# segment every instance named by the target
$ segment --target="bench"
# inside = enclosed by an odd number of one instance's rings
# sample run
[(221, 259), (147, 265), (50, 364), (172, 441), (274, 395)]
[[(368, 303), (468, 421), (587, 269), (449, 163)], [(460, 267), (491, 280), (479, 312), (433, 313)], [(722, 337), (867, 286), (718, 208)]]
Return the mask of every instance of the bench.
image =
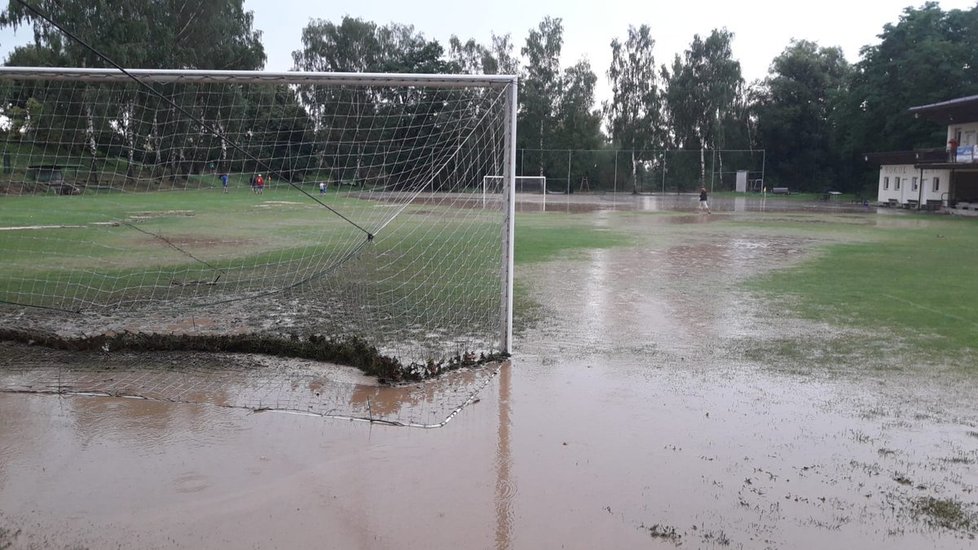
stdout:
[(789, 188), (787, 187), (773, 187), (772, 189), (772, 193), (775, 194), (782, 194), (789, 195), (790, 193)]

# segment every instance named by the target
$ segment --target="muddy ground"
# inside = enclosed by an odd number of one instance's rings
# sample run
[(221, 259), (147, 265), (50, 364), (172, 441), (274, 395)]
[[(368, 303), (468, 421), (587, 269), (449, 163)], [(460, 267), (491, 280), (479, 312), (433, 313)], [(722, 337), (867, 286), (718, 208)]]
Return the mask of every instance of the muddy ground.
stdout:
[[(575, 211), (595, 225), (633, 234), (636, 246), (587, 252), (574, 258), (519, 268), (518, 279), (540, 305), (540, 322), (518, 334), (511, 364), (451, 374), (427, 385), (382, 388), (348, 368), (241, 356), (66, 354), (7, 344), (0, 351), (0, 473), (0, 548), (615, 548), (972, 548), (978, 531), (978, 417), (975, 380), (958, 367), (970, 357), (929, 359), (909, 354), (900, 340), (797, 320), (779, 300), (747, 293), (740, 283), (756, 275), (804, 261), (835, 235), (733, 229), (728, 220), (842, 221), (853, 226), (901, 221), (891, 213), (815, 205), (717, 203), (712, 216), (694, 214), (695, 198), (670, 199), (650, 208), (620, 200), (601, 208), (580, 207), (581, 198), (547, 198), (548, 211)], [(634, 210), (682, 210), (661, 216)]]

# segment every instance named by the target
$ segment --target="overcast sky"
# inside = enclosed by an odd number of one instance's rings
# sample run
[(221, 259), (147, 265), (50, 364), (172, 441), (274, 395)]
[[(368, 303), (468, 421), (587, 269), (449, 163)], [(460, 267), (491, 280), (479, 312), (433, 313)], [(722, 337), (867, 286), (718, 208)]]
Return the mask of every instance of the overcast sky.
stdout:
[[(658, 64), (668, 63), (688, 46), (695, 33), (705, 37), (714, 28), (725, 27), (734, 33), (733, 50), (748, 81), (764, 77), (773, 58), (782, 52), (792, 38), (814, 40), (822, 46), (840, 46), (850, 61), (858, 60), (860, 47), (877, 43), (884, 24), (897, 21), (904, 7), (922, 5), (922, 1), (898, 0), (818, 0), (810, 1), (690, 0), (494, 0), (484, 1), (446, 0), (361, 0), (357, 1), (303, 0), (245, 0), (245, 9), (254, 11), (256, 28), (261, 30), (268, 59), (266, 70), (283, 71), (292, 69), (291, 52), (301, 48), (301, 31), (312, 18), (338, 22), (345, 14), (382, 24), (394, 22), (413, 25), (419, 31), (446, 47), (451, 34), (488, 44), (491, 33), (511, 35), (518, 55), (530, 28), (535, 28), (545, 15), (563, 19), (564, 39), (562, 63), (565, 67), (587, 57), (598, 77), (598, 100), (607, 98), (609, 88), (605, 74), (610, 62), (610, 41), (615, 37), (625, 37), (629, 25), (649, 24), (656, 42), (654, 53)], [(9, 29), (0, 33), (0, 49), (5, 55), (13, 46), (31, 39), (30, 29), (23, 28), (15, 35)], [(940, 0), (943, 9), (967, 9), (976, 5), (976, 0)]]
[[(725, 27), (734, 33), (733, 50), (748, 81), (765, 77), (772, 59), (782, 52), (792, 38), (813, 40), (824, 46), (840, 46), (850, 61), (857, 61), (861, 47), (876, 43), (885, 23), (897, 21), (904, 7), (923, 4), (909, 0), (816, 0), (812, 1), (688, 0), (498, 0), (484, 1), (446, 0), (375, 0), (314, 2), (307, 0), (245, 0), (246, 8), (254, 11), (256, 27), (264, 32), (263, 41), (268, 57), (267, 70), (287, 70), (292, 68), (291, 52), (301, 47), (301, 31), (313, 17), (338, 22), (345, 14), (382, 24), (393, 22), (413, 25), (427, 37), (437, 39), (445, 48), (452, 34), (489, 44), (491, 33), (511, 35), (518, 54), (530, 29), (535, 28), (546, 15), (563, 19), (564, 37), (562, 64), (567, 66), (587, 57), (598, 77), (598, 95), (601, 100), (610, 93), (605, 74), (610, 63), (610, 42), (615, 37), (626, 37), (628, 25), (649, 24), (656, 42), (654, 52), (657, 64), (670, 63), (674, 56), (687, 48), (695, 33), (705, 37), (712, 29)], [(941, 0), (942, 9), (968, 9), (976, 4), (976, 0)]]

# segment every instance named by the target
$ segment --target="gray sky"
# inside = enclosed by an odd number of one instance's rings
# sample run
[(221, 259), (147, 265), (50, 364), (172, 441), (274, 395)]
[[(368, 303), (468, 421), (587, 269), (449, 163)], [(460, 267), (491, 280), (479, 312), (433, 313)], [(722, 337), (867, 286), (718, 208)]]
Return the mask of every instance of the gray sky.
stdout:
[[(921, 4), (919, 0), (819, 0), (815, 1), (653, 0), (496, 0), (480, 2), (457, 0), (366, 0), (341, 2), (325, 0), (245, 0), (245, 8), (255, 13), (255, 27), (263, 32), (263, 41), (268, 57), (266, 70), (281, 71), (292, 69), (291, 52), (301, 47), (301, 30), (314, 18), (338, 22), (345, 14), (382, 24), (394, 22), (410, 24), (427, 37), (436, 39), (446, 47), (451, 34), (488, 44), (491, 33), (511, 35), (518, 55), (528, 32), (546, 16), (563, 18), (564, 29), (563, 66), (587, 57), (598, 77), (598, 100), (605, 99), (610, 92), (605, 73), (610, 62), (610, 40), (625, 36), (629, 25), (650, 24), (656, 43), (654, 52), (657, 64), (670, 63), (674, 55), (683, 51), (696, 33), (705, 36), (714, 28), (725, 27), (734, 33), (734, 57), (741, 62), (743, 74), (748, 81), (765, 77), (770, 63), (793, 38), (813, 40), (824, 46), (840, 46), (850, 61), (857, 61), (860, 47), (877, 43), (884, 24), (897, 21), (904, 7)], [(0, 31), (0, 49), (5, 55), (12, 47), (31, 39), (30, 29), (22, 28), (15, 34), (9, 30)], [(940, 0), (943, 9), (966, 9), (975, 5), (977, 0)]]
[[(738, 1), (734, 0), (496, 0), (481, 2), (458, 0), (361, 0), (357, 2), (294, 0), (245, 0), (245, 7), (255, 13), (255, 26), (264, 32), (263, 40), (268, 57), (267, 70), (286, 70), (292, 68), (291, 51), (301, 48), (301, 30), (313, 17), (338, 22), (345, 14), (382, 24), (393, 22), (413, 25), (427, 37), (437, 39), (445, 48), (451, 34), (489, 44), (490, 33), (511, 34), (518, 55), (530, 29), (536, 27), (545, 16), (562, 17), (564, 28), (563, 66), (567, 66), (587, 57), (598, 77), (599, 101), (611, 93), (605, 74), (610, 63), (610, 42), (615, 37), (625, 37), (629, 25), (649, 24), (656, 42), (654, 52), (657, 64), (670, 63), (675, 54), (684, 52), (695, 34), (708, 35), (713, 28), (725, 27), (734, 33), (734, 56), (741, 62), (743, 74), (748, 81), (764, 77), (773, 58), (782, 52), (792, 38), (813, 40), (824, 46), (840, 46), (850, 61), (857, 61), (861, 46), (877, 43), (884, 24), (897, 21), (905, 6), (920, 6), (923, 1), (897, 0)], [(968, 9), (976, 4), (976, 0), (940, 0), (943, 9)]]

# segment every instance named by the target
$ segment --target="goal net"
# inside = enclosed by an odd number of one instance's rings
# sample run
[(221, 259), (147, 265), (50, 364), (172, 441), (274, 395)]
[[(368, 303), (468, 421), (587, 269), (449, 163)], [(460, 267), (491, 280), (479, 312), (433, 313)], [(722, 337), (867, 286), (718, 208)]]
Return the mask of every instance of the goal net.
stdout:
[(508, 351), (511, 332), (512, 194), (506, 184), (485, 185), (485, 177), (513, 174), (514, 77), (489, 76), (168, 71), (132, 70), (132, 78), (116, 70), (0, 68), (0, 135), (3, 139), (0, 214), (0, 329), (72, 336), (130, 333), (185, 336), (278, 338), (287, 341), (365, 342), (410, 372), (433, 371), (459, 358)]

